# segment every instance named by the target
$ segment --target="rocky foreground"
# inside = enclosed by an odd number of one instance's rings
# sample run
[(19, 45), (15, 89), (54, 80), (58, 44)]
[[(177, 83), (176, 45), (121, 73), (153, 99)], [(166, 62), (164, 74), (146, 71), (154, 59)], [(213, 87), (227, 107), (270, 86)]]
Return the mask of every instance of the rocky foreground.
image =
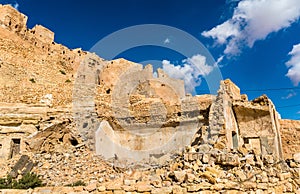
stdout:
[[(55, 152), (51, 154), (47, 153), (34, 155), (33, 160), (37, 163), (37, 167), (33, 171), (40, 175), (45, 184), (46, 182), (46, 187), (23, 191), (9, 190), (2, 190), (3, 193), (69, 193), (73, 192), (78, 193), (160, 193), (167, 194), (172, 193), (176, 194), (183, 193), (300, 193), (300, 157), (286, 161), (275, 162), (272, 155), (267, 155), (263, 157), (257, 155), (252, 151), (244, 149), (228, 152), (219, 150), (206, 145), (199, 145), (192, 147), (188, 147), (185, 152), (180, 153), (171, 160), (166, 165), (156, 165), (149, 163), (149, 166), (143, 166), (133, 165), (129, 168), (122, 168), (117, 165), (118, 161), (105, 162), (97, 156), (93, 156), (83, 145), (73, 147), (64, 153)], [(81, 186), (67, 187), (65, 186), (80, 180), (84, 182), (87, 186)]]

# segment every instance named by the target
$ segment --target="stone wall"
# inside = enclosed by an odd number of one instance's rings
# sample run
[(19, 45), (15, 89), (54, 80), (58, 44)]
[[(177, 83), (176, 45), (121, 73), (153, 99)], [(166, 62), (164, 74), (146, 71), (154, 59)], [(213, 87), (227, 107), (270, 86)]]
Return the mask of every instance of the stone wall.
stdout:
[(66, 105), (72, 103), (72, 90), (74, 81), (80, 61), (84, 58), (85, 53), (79, 49), (71, 50), (64, 46), (54, 42), (54, 33), (48, 29), (40, 25), (36, 25), (33, 29), (27, 29), (26, 23), (27, 17), (20, 13), (9, 5), (0, 5), (0, 54), (0, 90), (1, 88), (0, 99), (1, 102), (15, 102), (32, 104), (37, 103), (46, 95), (53, 95), (53, 106)]
[(300, 121), (295, 120), (291, 120), (283, 119), (284, 120), (280, 120), (281, 131), (281, 135), (283, 151), (284, 158), (289, 159), (293, 158), (293, 155), (297, 153), (300, 153)]

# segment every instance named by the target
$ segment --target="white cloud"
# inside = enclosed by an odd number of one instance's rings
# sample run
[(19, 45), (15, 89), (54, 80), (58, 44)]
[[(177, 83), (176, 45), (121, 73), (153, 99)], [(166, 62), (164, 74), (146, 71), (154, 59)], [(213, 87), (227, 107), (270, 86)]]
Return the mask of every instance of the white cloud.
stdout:
[(208, 31), (201, 32), (203, 36), (213, 38), (217, 44), (226, 45), (224, 53), (230, 55), (238, 55), (241, 51), (244, 46), (252, 47), (254, 43), (258, 40), (264, 40), (270, 33), (275, 32), (288, 27), (299, 18), (300, 14), (300, 5), (299, 0), (241, 0), (238, 4), (234, 11), (232, 18), (217, 26)]
[(291, 56), (290, 60), (286, 62), (286, 65), (289, 69), (287, 74), (285, 75), (287, 76), (291, 79), (294, 85), (297, 86), (299, 84), (300, 80), (300, 44), (296, 44), (298, 45), (294, 45), (292, 51), (289, 52), (290, 57)]
[(193, 56), (182, 61), (183, 65), (177, 65), (171, 64), (171, 62), (167, 60), (163, 60), (162, 63), (163, 67), (161, 68), (172, 78), (184, 80), (185, 84), (185, 88), (187, 92), (192, 93), (193, 93), (194, 89), (201, 84), (201, 80), (200, 76), (205, 76), (209, 74), (213, 69), (213, 67), (206, 64), (206, 57), (203, 56), (199, 54)]
[(169, 38), (167, 38), (164, 40), (164, 44), (167, 44), (171, 42)]
[(201, 34), (206, 37), (210, 37), (216, 40), (216, 42), (220, 44), (224, 44), (226, 43), (228, 38), (230, 37), (234, 37), (238, 36), (239, 32), (239, 26), (233, 24), (229, 21), (226, 21), (226, 22), (213, 28), (209, 31), (205, 31)]

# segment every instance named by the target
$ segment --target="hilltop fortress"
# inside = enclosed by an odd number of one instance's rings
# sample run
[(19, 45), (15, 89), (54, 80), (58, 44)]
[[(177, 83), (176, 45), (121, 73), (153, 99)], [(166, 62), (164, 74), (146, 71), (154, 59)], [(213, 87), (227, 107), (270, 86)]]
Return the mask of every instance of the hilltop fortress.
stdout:
[[(151, 65), (144, 66), (122, 59), (107, 61), (94, 54), (77, 49), (70, 49), (54, 42), (54, 33), (40, 24), (29, 30), (26, 25), (27, 17), (8, 5), (0, 5), (0, 164), (0, 177), (9, 173), (17, 177), (29, 171), (41, 174), (49, 186), (62, 186), (82, 178), (91, 188), (81, 188), (89, 192), (129, 191), (140, 192), (177, 193), (195, 192), (209, 190), (214, 193), (221, 190), (252, 191), (260, 190), (264, 192), (272, 191), (293, 192), (299, 191), (300, 163), (300, 121), (281, 120), (272, 101), (265, 94), (249, 102), (246, 94), (240, 94), (240, 89), (229, 79), (222, 81), (217, 95), (202, 95), (192, 96), (185, 93), (183, 81), (171, 78), (159, 68), (157, 77), (153, 77), (153, 69)], [(116, 171), (110, 164), (124, 169), (136, 163), (150, 167), (156, 166), (156, 170), (150, 170), (144, 176), (152, 180), (136, 179), (125, 173)], [(273, 174), (265, 175), (267, 180), (261, 181), (255, 170), (264, 169), (269, 172), (272, 167)], [(248, 184), (228, 185), (225, 180), (236, 181), (243, 180)], [(160, 177), (156, 186), (150, 176), (152, 172)], [(244, 164), (251, 167), (248, 173), (241, 175)], [(185, 171), (182, 179), (176, 173)], [(113, 189), (114, 181), (121, 186)], [(283, 161), (292, 161), (292, 167)], [(173, 167), (166, 167), (166, 160)], [(16, 161), (23, 164), (16, 167)], [(283, 176), (289, 177), (285, 183)], [(124, 180), (134, 180), (130, 184)], [(218, 190), (215, 185), (222, 185)], [(145, 186), (140, 188), (139, 182)], [(110, 177), (114, 172), (115, 178)], [(167, 192), (167, 187), (172, 189)]]

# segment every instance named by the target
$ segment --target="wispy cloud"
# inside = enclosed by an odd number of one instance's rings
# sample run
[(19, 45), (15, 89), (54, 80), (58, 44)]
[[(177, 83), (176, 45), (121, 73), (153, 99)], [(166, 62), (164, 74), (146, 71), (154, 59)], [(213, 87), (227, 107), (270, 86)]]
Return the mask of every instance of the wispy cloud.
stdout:
[(286, 62), (286, 65), (289, 69), (286, 75), (287, 76), (291, 79), (294, 85), (297, 86), (299, 84), (300, 80), (300, 44), (296, 44), (298, 45), (294, 45), (292, 50), (288, 53), (291, 57), (289, 61)]
[(12, 5), (13, 7), (18, 10), (19, 6), (20, 5), (16, 2), (13, 4)]
[(297, 95), (298, 94), (294, 91), (290, 91), (286, 96), (282, 97), (281, 98), (285, 100), (289, 99)]
[(236, 8), (234, 9), (233, 16), (222, 24), (218, 25), (210, 30), (202, 32), (203, 37), (213, 38), (218, 45), (226, 45), (224, 52), (227, 56), (239, 55), (241, 51), (244, 47), (252, 47), (254, 43), (258, 40), (263, 40), (271, 33), (276, 32), (280, 30), (288, 27), (299, 18), (300, 14), (300, 5), (299, 0), (243, 0), (238, 3)]
[(171, 63), (171, 62), (167, 60), (163, 60), (162, 63), (163, 67), (161, 68), (172, 78), (184, 80), (185, 84), (185, 88), (187, 92), (192, 93), (194, 92), (195, 88), (195, 87), (200, 86), (201, 82), (201, 76), (205, 76), (209, 74), (213, 69), (213, 67), (206, 64), (206, 57), (199, 54), (195, 55), (190, 58), (183, 60), (181, 65), (175, 65)]
[(215, 64), (215, 66), (222, 67), (224, 66), (220, 63), (223, 61), (224, 57), (224, 55), (223, 55), (221, 56), (217, 59), (217, 60)]

